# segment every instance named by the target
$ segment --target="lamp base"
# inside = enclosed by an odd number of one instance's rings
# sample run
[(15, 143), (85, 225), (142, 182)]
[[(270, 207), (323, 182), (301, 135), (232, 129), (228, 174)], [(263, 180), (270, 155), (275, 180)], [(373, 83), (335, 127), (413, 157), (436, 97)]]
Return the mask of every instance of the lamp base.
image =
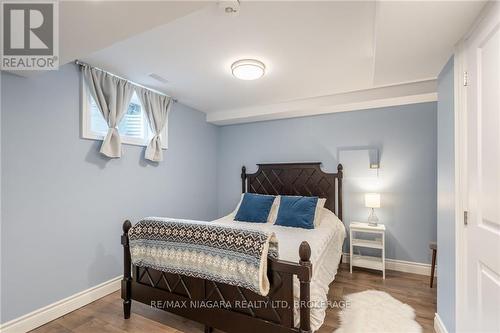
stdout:
[(370, 226), (374, 226), (374, 227), (378, 226), (378, 222), (379, 220), (375, 213), (374, 208), (373, 209), (372, 207), (371, 212), (368, 218), (368, 225)]

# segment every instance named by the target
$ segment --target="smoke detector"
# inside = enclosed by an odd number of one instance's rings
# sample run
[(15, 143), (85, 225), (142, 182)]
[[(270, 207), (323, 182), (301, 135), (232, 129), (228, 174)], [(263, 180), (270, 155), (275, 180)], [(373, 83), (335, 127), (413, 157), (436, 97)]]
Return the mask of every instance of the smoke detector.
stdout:
[(168, 80), (159, 75), (155, 73), (150, 73), (148, 76), (164, 84), (167, 84), (168, 82)]
[(219, 8), (223, 9), (226, 14), (233, 15), (238, 13), (240, 8), (240, 1), (238, 0), (233, 0), (231, 1), (219, 1), (218, 4)]

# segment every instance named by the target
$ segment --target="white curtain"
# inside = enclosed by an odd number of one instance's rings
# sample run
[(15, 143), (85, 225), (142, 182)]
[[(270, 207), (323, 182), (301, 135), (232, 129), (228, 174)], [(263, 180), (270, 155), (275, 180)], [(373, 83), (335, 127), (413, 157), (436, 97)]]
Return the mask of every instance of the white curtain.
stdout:
[(108, 125), (108, 132), (101, 146), (100, 152), (105, 155), (111, 158), (117, 158), (121, 157), (121, 141), (117, 126), (127, 109), (134, 91), (134, 87), (131, 83), (103, 71), (83, 65), (82, 70), (90, 92)]
[(161, 134), (163, 130), (167, 125), (168, 115), (172, 102), (171, 97), (159, 94), (147, 89), (137, 87), (136, 92), (138, 95), (147, 117), (150, 127), (154, 134), (146, 149), (145, 158), (152, 161), (158, 162), (163, 160)]

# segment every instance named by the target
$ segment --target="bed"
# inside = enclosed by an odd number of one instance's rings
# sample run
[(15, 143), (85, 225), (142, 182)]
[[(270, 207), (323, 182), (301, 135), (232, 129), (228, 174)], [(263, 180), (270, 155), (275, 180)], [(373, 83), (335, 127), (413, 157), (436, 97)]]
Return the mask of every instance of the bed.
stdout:
[[(126, 220), (123, 226), (122, 244), (124, 251), (124, 276), (121, 287), (125, 319), (130, 317), (132, 300), (150, 305), (176, 302), (184, 306), (162, 308), (162, 309), (204, 324), (207, 333), (216, 328), (226, 332), (250, 333), (255, 331), (285, 333), (315, 331), (322, 323), (325, 315), (327, 287), (333, 280), (340, 262), (345, 229), (342, 223), (342, 182), (343, 172), (342, 165), (338, 164), (337, 173), (326, 173), (321, 170), (320, 163), (282, 163), (278, 164), (259, 164), (257, 173), (247, 174), (244, 166), (241, 175), (243, 193), (247, 192), (261, 194), (315, 196), (326, 198), (325, 208), (332, 212), (324, 220), (317, 229), (309, 230), (265, 224), (258, 227), (266, 229), (271, 228), (279, 240), (279, 259), (269, 258), (267, 265), (268, 276), (271, 288), (267, 296), (262, 296), (244, 288), (179, 274), (166, 273), (149, 267), (138, 267), (131, 264), (131, 260), (128, 233), (132, 223)], [(238, 223), (239, 228), (255, 228), (255, 223), (233, 222), (233, 213), (212, 223), (223, 225)], [(200, 308), (199, 304), (215, 304), (222, 301), (232, 305), (228, 307), (215, 307), (205, 306)]]

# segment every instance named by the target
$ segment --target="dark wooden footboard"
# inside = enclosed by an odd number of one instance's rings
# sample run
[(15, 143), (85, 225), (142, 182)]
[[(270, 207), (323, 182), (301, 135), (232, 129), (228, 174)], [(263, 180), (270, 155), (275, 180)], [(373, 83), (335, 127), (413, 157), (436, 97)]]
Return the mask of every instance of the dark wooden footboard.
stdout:
[[(151, 268), (131, 266), (128, 231), (131, 227), (130, 221), (125, 221), (123, 228), (122, 243), (124, 251), (124, 275), (121, 287), (125, 319), (130, 317), (132, 300), (140, 302), (196, 321), (205, 325), (206, 332), (210, 332), (213, 327), (228, 332), (251, 333), (256, 331), (274, 333), (311, 332), (310, 323), (310, 282), (312, 271), (312, 266), (310, 260), (311, 251), (308, 242), (303, 242), (300, 246), (299, 253), (300, 259), (299, 263), (295, 263), (273, 259), (268, 259), (268, 276), (270, 280), (270, 293), (264, 297), (244, 288), (183, 275), (166, 273)], [(294, 317), (293, 278), (295, 274), (300, 280), (300, 328), (294, 328)]]

